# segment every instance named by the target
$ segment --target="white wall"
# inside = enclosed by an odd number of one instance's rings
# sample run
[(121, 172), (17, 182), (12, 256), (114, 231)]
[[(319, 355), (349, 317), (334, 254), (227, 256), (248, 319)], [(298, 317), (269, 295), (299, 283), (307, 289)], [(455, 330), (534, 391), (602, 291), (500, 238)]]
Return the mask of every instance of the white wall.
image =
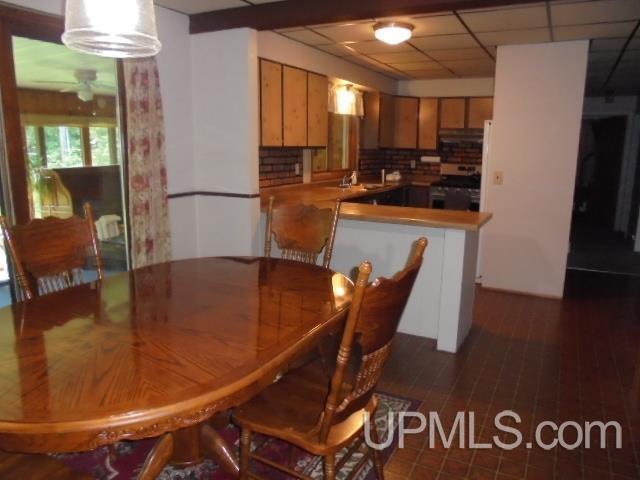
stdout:
[(635, 215), (639, 212), (631, 212), (631, 206), (635, 176), (638, 160), (637, 140), (634, 136), (635, 132), (636, 113), (638, 106), (638, 97), (632, 96), (619, 96), (609, 100), (604, 97), (586, 97), (584, 103), (583, 114), (584, 118), (598, 118), (614, 116), (625, 116), (627, 121), (619, 187), (618, 193), (614, 226), (615, 230), (627, 233), (628, 227), (631, 215)]
[(258, 56), (264, 58), (326, 75), (330, 77), (342, 79), (360, 85), (392, 94), (397, 92), (397, 81), (391, 78), (346, 61), (338, 57), (307, 46), (270, 31), (260, 31), (258, 35)]
[(588, 48), (588, 41), (505, 46), (498, 48), (493, 127), (489, 173), (492, 177), (496, 171), (503, 171), (503, 185), (495, 185), (489, 180), (486, 196), (487, 208), (495, 216), (484, 228), (482, 246), (483, 286), (560, 298), (563, 293), (568, 247), (580, 128), (581, 123)]
[[(259, 210), (258, 153), (259, 133), (257, 32), (250, 29), (234, 29), (191, 36), (191, 70), (193, 117), (193, 141), (196, 190), (210, 194), (197, 196), (198, 256), (221, 255), (245, 255), (257, 253), (257, 229)], [(210, 195), (219, 193), (249, 196), (254, 198), (240, 198)]]
[(462, 78), (460, 79), (433, 79), (402, 81), (398, 82), (398, 94), (402, 95), (418, 97), (450, 97), (483, 96), (494, 96), (494, 78)]

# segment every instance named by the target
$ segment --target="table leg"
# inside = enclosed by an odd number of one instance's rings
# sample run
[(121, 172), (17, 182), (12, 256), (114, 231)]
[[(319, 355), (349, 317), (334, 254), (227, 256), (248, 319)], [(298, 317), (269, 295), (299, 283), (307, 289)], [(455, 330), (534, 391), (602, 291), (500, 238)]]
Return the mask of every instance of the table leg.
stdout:
[(173, 453), (171, 459), (171, 463), (179, 468), (183, 468), (195, 465), (201, 463), (203, 459), (201, 452), (200, 433), (201, 425), (194, 426), (182, 429), (172, 432), (174, 443)]
[(239, 475), (239, 465), (237, 460), (229, 446), (219, 434), (209, 425), (205, 423), (202, 425), (201, 432), (201, 440), (203, 450), (212, 457), (225, 472), (231, 475), (238, 477)]
[(183, 468), (199, 464), (203, 459), (203, 453), (208, 455), (226, 473), (235, 477), (239, 477), (239, 467), (238, 462), (232, 450), (220, 435), (206, 423), (182, 429), (162, 435), (149, 453), (137, 480), (154, 480), (169, 462), (179, 468)]
[(154, 480), (162, 471), (169, 461), (173, 453), (174, 443), (172, 434), (164, 434), (158, 441), (148, 455), (141, 471), (138, 476), (138, 480)]

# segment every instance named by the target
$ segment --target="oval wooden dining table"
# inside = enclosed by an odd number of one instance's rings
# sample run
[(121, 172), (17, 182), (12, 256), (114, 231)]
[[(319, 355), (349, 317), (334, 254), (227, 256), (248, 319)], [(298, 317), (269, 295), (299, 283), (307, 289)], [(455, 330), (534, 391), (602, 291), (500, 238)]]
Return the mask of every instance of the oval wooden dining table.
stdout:
[(238, 466), (232, 451), (208, 424), (211, 416), (246, 401), (266, 386), (302, 352), (314, 347), (325, 335), (340, 328), (354, 292), (349, 278), (321, 267), (283, 260), (248, 257), (226, 257), (173, 261), (118, 274), (101, 282), (75, 287), (0, 310), (0, 450), (24, 453), (74, 452), (91, 450), (123, 440), (158, 437), (138, 478), (154, 478), (168, 462), (182, 467), (201, 462), (204, 454), (212, 456), (227, 472), (237, 474)]

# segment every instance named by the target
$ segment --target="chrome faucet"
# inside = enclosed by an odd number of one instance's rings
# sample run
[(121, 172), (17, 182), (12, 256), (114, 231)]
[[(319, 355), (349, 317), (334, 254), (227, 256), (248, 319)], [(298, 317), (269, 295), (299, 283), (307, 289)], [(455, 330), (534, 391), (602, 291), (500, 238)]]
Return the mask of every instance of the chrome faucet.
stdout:
[(339, 185), (340, 188), (352, 187), (352, 176), (350, 175), (345, 175), (342, 179), (341, 183)]

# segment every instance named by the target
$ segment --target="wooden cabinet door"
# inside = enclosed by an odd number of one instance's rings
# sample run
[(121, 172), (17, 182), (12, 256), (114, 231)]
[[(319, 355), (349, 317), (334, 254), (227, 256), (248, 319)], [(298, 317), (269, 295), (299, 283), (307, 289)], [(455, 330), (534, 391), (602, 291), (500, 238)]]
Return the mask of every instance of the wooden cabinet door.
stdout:
[(395, 97), (387, 94), (380, 94), (380, 107), (379, 130), (379, 147), (384, 148), (394, 148), (394, 138), (395, 130), (394, 126), (395, 114)]
[(419, 108), (419, 121), (418, 144), (418, 148), (428, 150), (437, 150), (438, 146), (438, 98), (421, 98)]
[(265, 60), (260, 60), (260, 100), (261, 146), (282, 146), (283, 142), (282, 133), (282, 65)]
[(493, 97), (476, 97), (469, 100), (468, 128), (476, 128), (480, 129), (484, 128), (484, 124), (485, 120), (491, 120), (493, 117)]
[(307, 146), (307, 72), (297, 68), (287, 66), (283, 66), (283, 142), (284, 146)]
[(308, 72), (308, 146), (319, 147), (326, 147), (328, 142), (328, 79), (326, 76)]
[(364, 92), (364, 117), (362, 123), (361, 147), (365, 149), (378, 149), (380, 114), (380, 96), (379, 92)]
[(464, 129), (466, 124), (466, 98), (443, 98), (440, 102), (440, 128), (447, 129)]
[(417, 148), (418, 115), (419, 99), (411, 97), (395, 97), (395, 104), (394, 127), (394, 148), (413, 149)]

